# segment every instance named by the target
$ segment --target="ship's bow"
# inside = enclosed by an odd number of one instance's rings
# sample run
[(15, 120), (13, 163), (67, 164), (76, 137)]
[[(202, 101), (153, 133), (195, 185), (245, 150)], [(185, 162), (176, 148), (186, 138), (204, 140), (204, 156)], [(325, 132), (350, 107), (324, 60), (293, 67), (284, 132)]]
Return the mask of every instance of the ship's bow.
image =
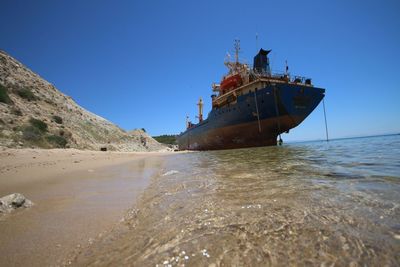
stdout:
[(286, 87), (282, 88), (281, 93), (281, 99), (282, 103), (286, 110), (288, 114), (295, 122), (294, 127), (298, 125), (315, 109), (325, 96), (325, 89), (306, 86), (295, 86), (292, 88)]

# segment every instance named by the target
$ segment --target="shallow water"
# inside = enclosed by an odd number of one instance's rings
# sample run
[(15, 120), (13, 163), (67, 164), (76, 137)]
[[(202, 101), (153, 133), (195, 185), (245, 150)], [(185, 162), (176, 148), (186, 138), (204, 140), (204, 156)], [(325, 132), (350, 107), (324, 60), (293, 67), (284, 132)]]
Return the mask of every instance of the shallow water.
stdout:
[(89, 241), (100, 233), (114, 226), (119, 220), (123, 212), (131, 206), (150, 182), (153, 172), (157, 172), (162, 165), (164, 161), (161, 157), (149, 157), (135, 160), (127, 164), (122, 164), (86, 170), (78, 170), (59, 175), (37, 183), (9, 186), (18, 192), (24, 192), (30, 199), (34, 200), (34, 207), (27, 209), (21, 209), (9, 214), (0, 214), (0, 266), (52, 266), (61, 265), (63, 259), (77, 248)]
[(272, 147), (179, 154), (168, 157), (165, 167), (152, 178), (150, 186), (145, 190), (137, 205), (128, 212), (123, 223), (113, 231), (76, 255), (74, 265), (193, 266), (285, 266), (290, 265), (313, 266), (400, 266), (400, 136), (392, 136), (351, 139), (322, 142), (287, 144), (281, 147)]

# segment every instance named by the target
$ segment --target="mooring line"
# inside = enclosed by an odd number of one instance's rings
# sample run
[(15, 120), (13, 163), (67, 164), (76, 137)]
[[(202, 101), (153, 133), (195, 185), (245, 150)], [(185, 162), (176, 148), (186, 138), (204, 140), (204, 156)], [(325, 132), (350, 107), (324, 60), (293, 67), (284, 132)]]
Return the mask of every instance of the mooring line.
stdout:
[(278, 132), (280, 143), (282, 139), (281, 138), (281, 129), (280, 124), (279, 113), (278, 106), (277, 97), (276, 93), (277, 89), (278, 88), (274, 87), (274, 91), (275, 107), (277, 120), (278, 128)]
[(254, 91), (255, 107), (256, 105), (257, 116), (259, 131), (261, 134), (261, 126), (260, 122), (259, 113), (257, 101), (256, 91)]
[(326, 141), (329, 141), (328, 133), (328, 129), (327, 122), (326, 113), (324, 99), (323, 100), (323, 105), (324, 117), (325, 121), (326, 137)]

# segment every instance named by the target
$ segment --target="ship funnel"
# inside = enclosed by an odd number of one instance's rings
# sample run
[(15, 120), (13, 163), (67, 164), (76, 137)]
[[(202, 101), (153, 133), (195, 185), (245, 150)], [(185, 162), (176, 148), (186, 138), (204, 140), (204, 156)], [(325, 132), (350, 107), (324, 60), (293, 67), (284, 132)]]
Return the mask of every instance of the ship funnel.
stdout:
[(265, 73), (270, 75), (271, 74), (271, 70), (270, 70), (268, 54), (269, 52), (270, 54), (271, 50), (266, 50), (260, 49), (258, 53), (254, 58), (253, 66), (253, 70), (258, 73)]

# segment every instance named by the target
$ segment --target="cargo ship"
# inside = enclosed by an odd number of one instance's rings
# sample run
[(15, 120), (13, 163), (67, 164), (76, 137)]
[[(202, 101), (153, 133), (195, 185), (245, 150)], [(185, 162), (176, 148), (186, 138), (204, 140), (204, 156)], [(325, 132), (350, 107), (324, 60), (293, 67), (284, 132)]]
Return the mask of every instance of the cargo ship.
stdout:
[(228, 58), (224, 63), (229, 70), (227, 74), (223, 76), (221, 82), (212, 84), (212, 108), (207, 117), (203, 120), (203, 102), (201, 98), (198, 103), (198, 123), (194, 124), (186, 119), (186, 130), (177, 137), (178, 145), (180, 150), (216, 150), (278, 145), (282, 143), (281, 134), (286, 133), (291, 129), (299, 125), (318, 105), (324, 97), (326, 89), (314, 87), (310, 78), (289, 75), (287, 63), (285, 72), (279, 73), (271, 73), (268, 55), (272, 50), (260, 49), (254, 59), (252, 68), (247, 64), (239, 62), (240, 41), (235, 40), (235, 60)]

